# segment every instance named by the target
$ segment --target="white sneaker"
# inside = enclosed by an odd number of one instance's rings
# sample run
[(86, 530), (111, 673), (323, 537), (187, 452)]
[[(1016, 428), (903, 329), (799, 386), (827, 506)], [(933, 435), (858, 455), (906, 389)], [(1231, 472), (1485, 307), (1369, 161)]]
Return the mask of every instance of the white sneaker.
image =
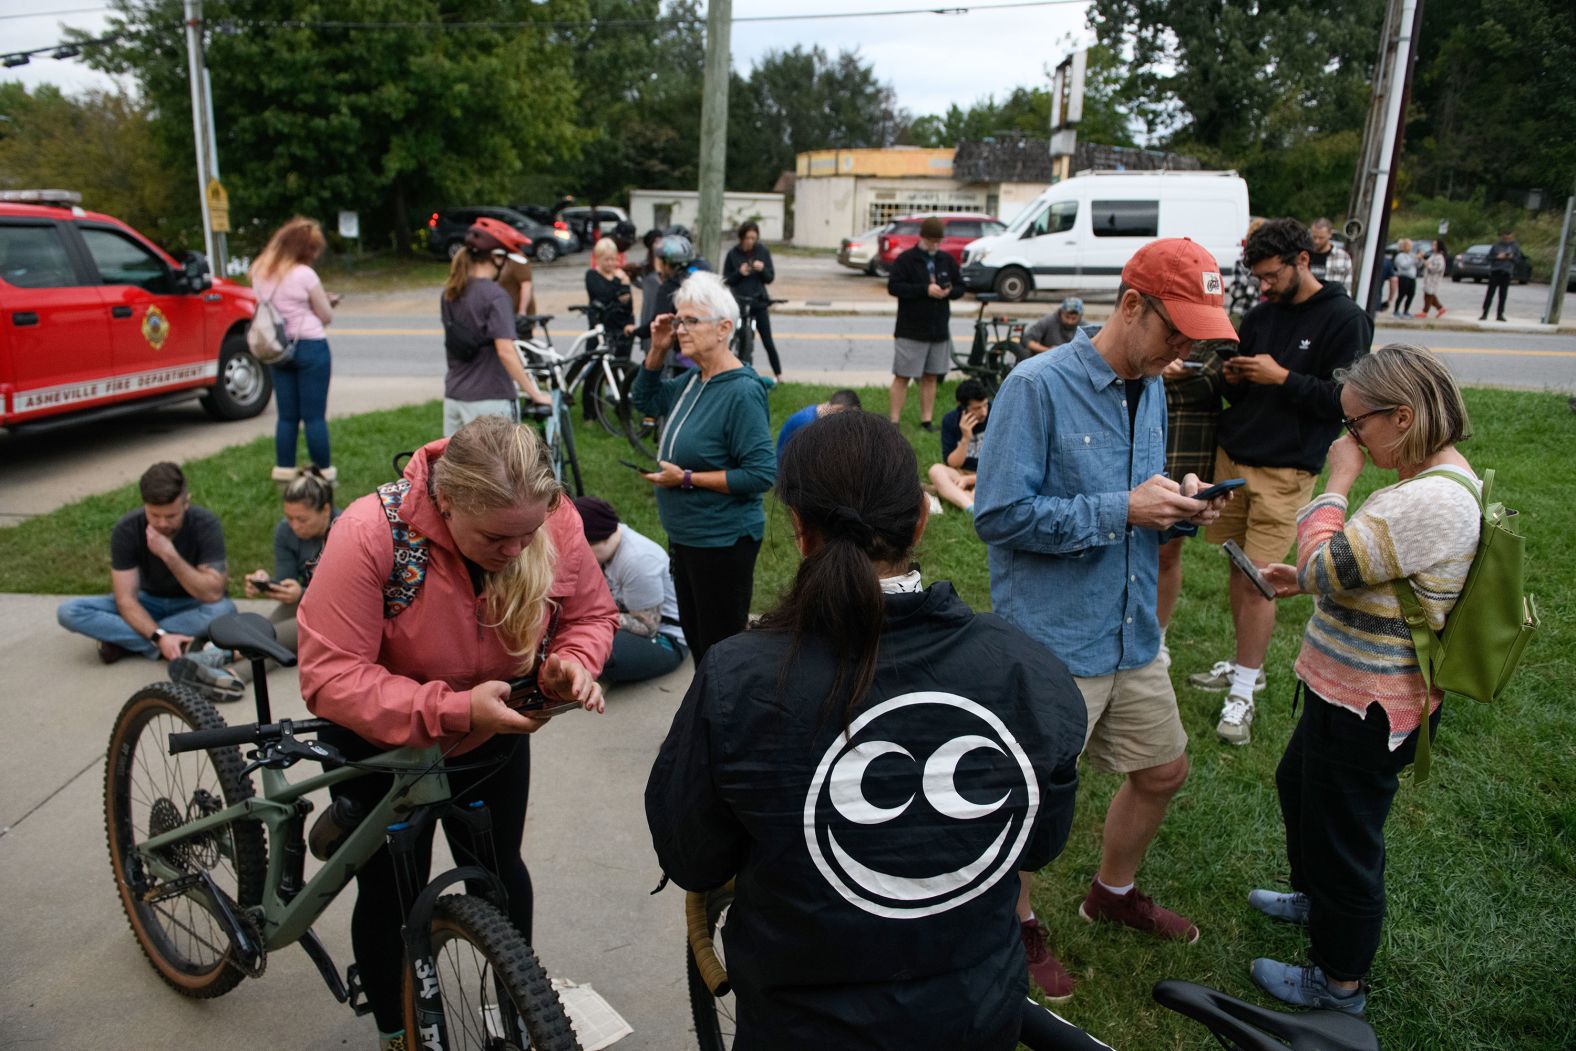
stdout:
[[(1217, 692), (1224, 692), (1231, 689), (1235, 665), (1232, 661), (1221, 661), (1215, 663), (1208, 672), (1196, 673), (1188, 676), (1188, 683), (1196, 688)], [(1255, 693), (1264, 690), (1267, 682), (1264, 669), (1260, 668), (1253, 690)]]
[(1252, 698), (1229, 694), (1222, 708), (1216, 729), (1217, 735), (1224, 741), (1230, 744), (1240, 746), (1251, 742), (1251, 726), (1254, 714), (1254, 702)]
[(944, 513), (944, 505), (937, 495), (929, 493), (928, 497), (929, 509), (929, 513), (933, 515), (939, 515)]

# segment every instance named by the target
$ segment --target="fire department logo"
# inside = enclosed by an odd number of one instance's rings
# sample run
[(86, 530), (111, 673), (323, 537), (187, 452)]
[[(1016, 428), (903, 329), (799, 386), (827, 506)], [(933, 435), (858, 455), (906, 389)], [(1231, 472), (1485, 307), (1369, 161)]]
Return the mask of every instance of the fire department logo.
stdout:
[(888, 699), (854, 720), (847, 734), (839, 734), (818, 764), (806, 797), (803, 822), (808, 851), (819, 873), (842, 898), (866, 912), (888, 918), (919, 918), (940, 914), (971, 901), (1013, 873), (1039, 808), (1038, 784), (1028, 757), (1000, 717), (972, 700), (949, 693), (919, 692)]
[(141, 326), (141, 332), (148, 344), (155, 350), (160, 350), (170, 334), (170, 326), (167, 318), (157, 306), (150, 306), (145, 313)]

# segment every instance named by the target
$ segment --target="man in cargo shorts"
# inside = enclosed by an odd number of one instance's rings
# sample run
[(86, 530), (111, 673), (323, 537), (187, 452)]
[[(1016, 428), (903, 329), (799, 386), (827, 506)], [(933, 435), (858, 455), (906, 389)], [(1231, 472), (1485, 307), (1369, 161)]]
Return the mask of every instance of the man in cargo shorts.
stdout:
[(888, 417), (896, 425), (906, 401), (909, 382), (920, 381), (921, 428), (930, 431), (938, 381), (951, 368), (950, 300), (960, 298), (965, 291), (958, 265), (950, 255), (939, 250), (946, 229), (941, 219), (932, 215), (921, 222), (918, 244), (900, 254), (892, 263), (888, 284), (889, 293), (899, 300), (895, 328), (895, 351)]

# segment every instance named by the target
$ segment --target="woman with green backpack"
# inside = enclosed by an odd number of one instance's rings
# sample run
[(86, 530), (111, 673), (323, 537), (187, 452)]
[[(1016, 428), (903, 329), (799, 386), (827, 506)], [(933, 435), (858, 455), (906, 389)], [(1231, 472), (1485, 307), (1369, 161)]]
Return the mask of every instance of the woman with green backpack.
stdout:
[[(1362, 1013), (1367, 1005), (1364, 978), (1378, 948), (1384, 913), (1385, 822), (1403, 770), (1417, 754), (1422, 720), (1427, 712), (1430, 734), (1437, 725), (1443, 693), (1423, 675), (1396, 586), (1399, 581), (1414, 594), (1432, 631), (1440, 630), (1465, 586), (1481, 534), (1480, 482), (1456, 447), (1470, 433), (1465, 405), (1449, 370), (1424, 348), (1394, 343), (1360, 359), (1338, 378), (1345, 433), (1329, 448), (1326, 490), (1298, 512), (1297, 565), (1270, 565), (1263, 574), (1282, 597), (1308, 592), (1316, 601), (1295, 667), (1306, 704), (1275, 774), (1290, 864), (1291, 893), (1257, 889), (1249, 894), (1249, 904), (1276, 919), (1309, 927), (1311, 965), (1301, 966), (1263, 958), (1252, 961), (1251, 976), (1261, 988), (1289, 1004)], [(1398, 474), (1398, 483), (1374, 491), (1356, 512), (1348, 513), (1348, 495), (1367, 461)]]

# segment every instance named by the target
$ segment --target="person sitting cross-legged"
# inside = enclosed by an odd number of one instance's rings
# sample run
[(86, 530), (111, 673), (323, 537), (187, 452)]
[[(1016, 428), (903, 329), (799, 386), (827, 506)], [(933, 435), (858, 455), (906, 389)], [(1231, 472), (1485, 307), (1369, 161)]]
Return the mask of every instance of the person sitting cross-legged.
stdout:
[(688, 652), (681, 625), (668, 552), (661, 546), (620, 521), (615, 508), (598, 497), (576, 497), (573, 502), (579, 512), (586, 539), (601, 568), (619, 612), (619, 626), (614, 636), (611, 655), (604, 665), (601, 677), (606, 684), (641, 681), (669, 673), (682, 663)]
[(955, 395), (958, 406), (943, 417), (941, 429), (942, 462), (932, 465), (928, 474), (938, 496), (950, 503), (972, 513), (974, 504), (974, 490), (978, 459), (988, 419), (990, 404), (985, 387), (976, 380), (965, 380), (958, 385)]
[[(122, 516), (112, 529), (110, 541), (112, 594), (69, 599), (57, 608), (60, 626), (98, 641), (98, 657), (107, 664), (134, 653), (155, 660), (175, 660), (214, 617), (237, 610), (226, 594), (226, 558), (222, 526), (214, 513), (191, 503), (183, 471), (173, 462), (159, 462), (147, 469), (138, 483), (143, 506)], [(222, 660), (223, 655), (211, 650), (202, 659)]]

